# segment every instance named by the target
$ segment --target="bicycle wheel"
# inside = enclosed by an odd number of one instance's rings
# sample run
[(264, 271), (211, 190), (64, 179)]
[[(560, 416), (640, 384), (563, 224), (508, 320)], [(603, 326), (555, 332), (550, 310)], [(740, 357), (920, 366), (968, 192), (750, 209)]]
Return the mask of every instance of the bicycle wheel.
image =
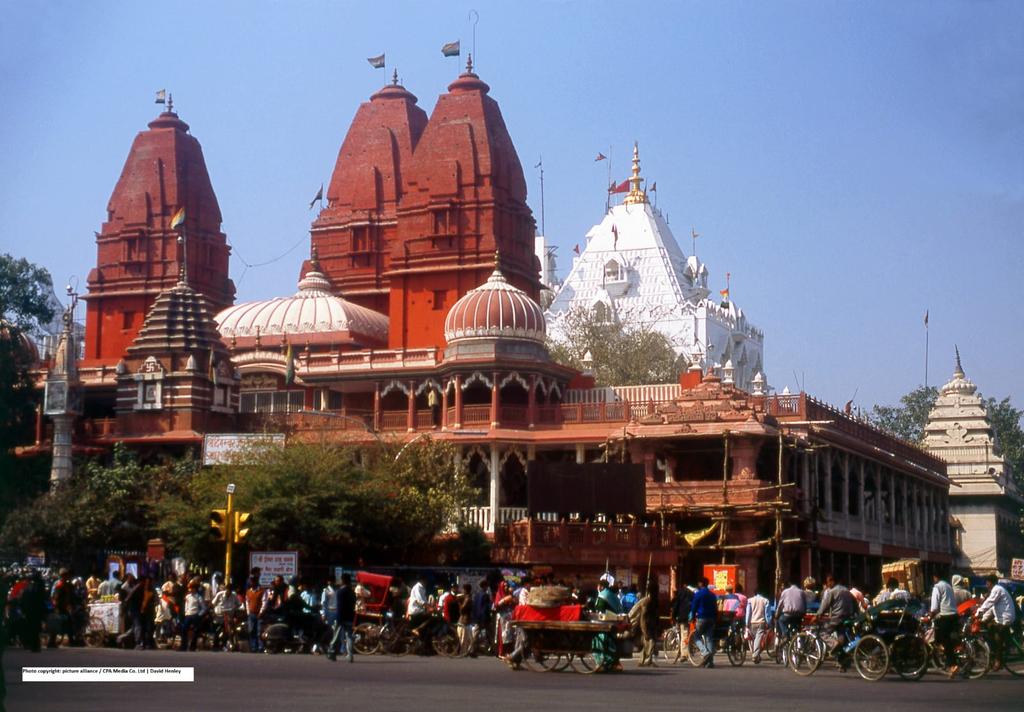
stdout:
[(361, 655), (370, 655), (375, 654), (380, 651), (381, 647), (380, 632), (378, 626), (371, 623), (361, 623), (353, 630), (353, 647), (355, 652)]
[(978, 679), (985, 676), (989, 672), (992, 662), (991, 651), (987, 641), (980, 637), (972, 637), (961, 643), (968, 645), (970, 649), (971, 661), (970, 665), (966, 670), (966, 676), (970, 679)]
[(742, 666), (746, 658), (746, 645), (741, 633), (737, 631), (729, 634), (724, 642), (725, 653), (731, 665), (735, 667)]
[(691, 634), (687, 647), (687, 656), (692, 666), (699, 667), (703, 665), (707, 652), (700, 646), (698, 636)]
[(903, 680), (920, 680), (926, 672), (931, 654), (928, 645), (920, 636), (903, 634), (896, 637), (891, 647), (890, 662), (892, 668)]
[(87, 646), (92, 647), (100, 647), (104, 645), (106, 638), (106, 630), (103, 621), (97, 616), (90, 616), (84, 635), (84, 639)]
[(1011, 675), (1018, 677), (1024, 676), (1024, 641), (1020, 631), (1009, 631), (1004, 649), (1004, 666)]
[(882, 639), (874, 635), (866, 635), (858, 641), (853, 651), (854, 664), (857, 671), (863, 679), (870, 681), (877, 681), (884, 677), (889, 668), (890, 656), (888, 648)]
[(810, 676), (819, 669), (825, 657), (824, 649), (816, 635), (806, 631), (801, 631), (789, 640), (785, 656), (791, 669), (800, 676)]
[(664, 660), (670, 662), (676, 659), (678, 655), (680, 642), (677, 628), (674, 626), (665, 630), (660, 641), (661, 653)]
[(458, 655), (460, 648), (458, 636), (450, 628), (439, 632), (432, 638), (432, 647), (437, 654), (446, 657), (454, 657)]

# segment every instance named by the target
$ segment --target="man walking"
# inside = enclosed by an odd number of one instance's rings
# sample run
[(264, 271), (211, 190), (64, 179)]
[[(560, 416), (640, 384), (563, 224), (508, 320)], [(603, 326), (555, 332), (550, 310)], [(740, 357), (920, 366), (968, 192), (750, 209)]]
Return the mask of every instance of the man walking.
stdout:
[(670, 616), (672, 624), (677, 627), (678, 647), (675, 658), (672, 662), (678, 662), (686, 653), (688, 645), (689, 631), (688, 621), (691, 604), (694, 593), (689, 586), (681, 585), (672, 603)]
[(761, 591), (757, 591), (753, 597), (748, 599), (745, 612), (745, 623), (749, 634), (752, 638), (752, 658), (755, 665), (760, 663), (764, 640), (767, 627), (767, 617), (768, 599), (762, 595)]
[(350, 574), (344, 573), (341, 577), (341, 584), (335, 592), (337, 612), (337, 621), (336, 632), (332, 639), (328, 660), (335, 661), (339, 652), (341, 639), (345, 640), (345, 654), (349, 663), (354, 662), (353, 629), (355, 616), (356, 598), (352, 587)]
[(698, 581), (698, 588), (692, 599), (689, 618), (697, 620), (694, 635), (697, 635), (705, 655), (700, 667), (714, 668), (714, 655), (715, 651), (714, 630), (717, 614), (717, 600), (715, 595), (708, 587), (709, 580), (703, 577)]

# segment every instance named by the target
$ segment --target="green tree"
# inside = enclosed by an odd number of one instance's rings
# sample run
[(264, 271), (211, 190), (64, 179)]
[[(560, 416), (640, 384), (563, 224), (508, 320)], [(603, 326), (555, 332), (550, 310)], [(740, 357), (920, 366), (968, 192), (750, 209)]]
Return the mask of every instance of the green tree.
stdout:
[[(900, 398), (900, 406), (873, 406), (869, 418), (874, 425), (900, 438), (913, 443), (922, 443), (924, 435), (924, 428), (927, 423), (929, 414), (938, 396), (938, 388), (920, 386)], [(1014, 407), (1009, 397), (999, 400), (990, 397), (983, 401), (996, 443), (994, 453), (1003, 457), (1017, 481), (1024, 483), (1024, 430), (1021, 425), (1024, 411)]]
[(900, 406), (883, 406), (875, 405), (868, 416), (870, 421), (877, 427), (906, 441), (920, 444), (924, 435), (924, 428), (927, 422), (929, 413), (933, 407), (938, 396), (938, 388), (919, 386), (900, 398)]
[(35, 411), (41, 393), (35, 389), (29, 370), (34, 366), (31, 349), (25, 348), (25, 338), (40, 332), (41, 326), (55, 318), (50, 302), (52, 282), (49, 272), (23, 259), (16, 259), (8, 254), (0, 254), (0, 527), (11, 510), (46, 489), (49, 458), (17, 458), (12, 451), (14, 447), (31, 441)]
[(674, 382), (679, 377), (680, 363), (668, 339), (650, 325), (632, 321), (625, 318), (618, 320), (611, 317), (603, 306), (593, 309), (575, 306), (565, 314), (561, 323), (563, 336), (559, 340), (549, 339), (548, 349), (555, 360), (580, 370), (585, 369), (584, 358), (589, 351), (593, 361), (592, 369), (596, 382), (602, 385), (632, 385)]

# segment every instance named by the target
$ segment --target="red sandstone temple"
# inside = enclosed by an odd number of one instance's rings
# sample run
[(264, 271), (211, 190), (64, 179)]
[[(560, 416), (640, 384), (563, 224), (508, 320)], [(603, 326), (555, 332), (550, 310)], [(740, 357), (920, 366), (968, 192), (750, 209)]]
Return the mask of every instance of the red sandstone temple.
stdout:
[[(772, 583), (777, 552), (784, 577), (836, 571), (857, 584), (878, 585), (881, 561), (910, 556), (942, 569), (951, 561), (946, 463), (809, 397), (742, 392), (724, 374), (687, 372), (676, 384), (622, 387), (602, 383), (553, 361), (548, 353), (531, 214), (522, 167), (497, 103), (470, 64), (439, 98), (430, 117), (397, 79), (360, 106), (340, 148), (324, 207), (311, 226), (311, 248), (293, 296), (235, 304), (220, 211), (199, 144), (173, 110), (164, 112), (136, 137), (107, 207), (88, 284), (85, 354), (78, 367), (86, 398), (74, 437), (76, 449), (95, 453), (122, 441), (144, 450), (180, 451), (201, 446), (205, 434), (280, 430), (295, 439), (333, 437), (357, 442), (382, 437), (406, 441), (425, 435), (454, 442), (482, 496), (462, 516), (494, 537), (493, 559), (501, 563), (550, 566), (562, 574), (598, 574), (607, 565), (638, 572), (649, 563), (666, 579), (692, 581), (705, 563), (737, 563), (749, 588)], [(644, 465), (647, 515), (634, 521), (580, 520), (565, 512), (527, 512), (525, 472), (530, 462), (598, 462), (611, 458)], [(36, 444), (22, 449), (26, 456), (48, 449), (50, 434), (41, 417)], [(173, 229), (170, 220), (183, 207), (186, 222)], [(38, 379), (45, 380), (50, 363), (43, 360)], [(684, 533), (708, 532), (688, 543)]]

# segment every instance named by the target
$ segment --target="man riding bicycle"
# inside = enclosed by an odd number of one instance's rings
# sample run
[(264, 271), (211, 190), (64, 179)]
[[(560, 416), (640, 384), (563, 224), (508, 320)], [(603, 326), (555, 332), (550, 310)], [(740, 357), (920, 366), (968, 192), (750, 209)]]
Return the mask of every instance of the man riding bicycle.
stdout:
[(820, 606), (816, 616), (818, 620), (823, 622), (822, 631), (827, 634), (837, 633), (837, 642), (832, 652), (839, 651), (846, 641), (845, 623), (854, 617), (857, 611), (857, 605), (853, 596), (847, 588), (836, 581), (833, 575), (829, 574), (825, 579), (826, 589), (822, 597)]

